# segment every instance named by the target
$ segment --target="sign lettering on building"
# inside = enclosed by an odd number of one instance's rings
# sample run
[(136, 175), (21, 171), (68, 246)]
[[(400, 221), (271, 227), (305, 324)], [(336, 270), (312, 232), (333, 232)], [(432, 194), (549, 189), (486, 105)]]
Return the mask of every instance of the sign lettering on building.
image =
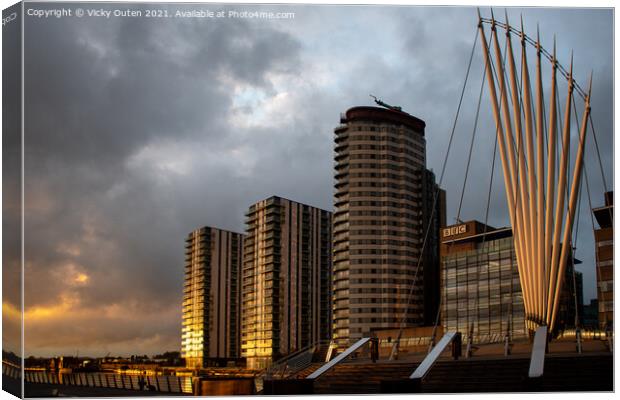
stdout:
[(444, 228), (442, 231), (442, 235), (444, 238), (447, 237), (465, 233), (467, 232), (467, 227), (466, 223), (461, 225), (453, 226), (452, 227)]

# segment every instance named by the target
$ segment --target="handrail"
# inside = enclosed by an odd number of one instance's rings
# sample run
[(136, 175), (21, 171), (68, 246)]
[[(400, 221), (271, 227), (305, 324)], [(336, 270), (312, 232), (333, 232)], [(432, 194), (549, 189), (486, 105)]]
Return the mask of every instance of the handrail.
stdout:
[(329, 345), (325, 358), (324, 362), (328, 362), (331, 360), (333, 352), (334, 351), (336, 347), (334, 341), (332, 341), (334, 340), (330, 341)]
[(532, 349), (530, 364), (528, 375), (529, 378), (535, 378), (539, 377), (543, 375), (544, 367), (545, 356), (547, 341), (547, 326), (539, 326), (536, 331), (533, 344)]
[(303, 355), (309, 351), (314, 352), (314, 349), (322, 344), (328, 342), (325, 340), (318, 340), (303, 348), (287, 355), (281, 358), (259, 372), (255, 376), (255, 385), (257, 393), (263, 391), (263, 381), (274, 379), (275, 376), (282, 371), (282, 374), (290, 361), (295, 358)]
[(348, 357), (361, 347), (370, 341), (370, 337), (366, 337), (359, 340), (351, 346), (342, 353), (337, 356), (332, 360), (322, 366), (305, 379), (315, 379)]
[(453, 340), (456, 336), (456, 332), (452, 331), (451, 332), (447, 332), (432, 350), (424, 359), (422, 362), (411, 375), (409, 379), (421, 379), (425, 376), (441, 354)]
[[(310, 351), (314, 352), (317, 346), (327, 343), (331, 343), (331, 341), (326, 340), (318, 340), (303, 348), (287, 355), (268, 366), (255, 375), (255, 384), (257, 392), (261, 392), (263, 389), (263, 382), (266, 380), (275, 379), (273, 378), (279, 374), (277, 373), (284, 374), (290, 361), (298, 357), (303, 356)], [(300, 371), (297, 367), (293, 373)]]
[(330, 341), (322, 339), (324, 340), (318, 340), (306, 346), (305, 347), (287, 355), (284, 357), (279, 359), (266, 368), (260, 373), (257, 375), (267, 376), (286, 365), (290, 360), (309, 351), (314, 349), (322, 344), (330, 343)]
[(298, 372), (308, 367), (312, 362), (316, 348), (314, 348), (304, 353), (300, 354), (296, 357), (292, 359), (290, 359), (280, 368), (279, 373), (280, 379), (293, 375)]
[(511, 352), (510, 339), (510, 337), (507, 333), (504, 338), (504, 356), (509, 356)]
[[(580, 338), (582, 342), (586, 339), (594, 339), (607, 340), (607, 331), (597, 328), (580, 327), (579, 330), (580, 334)], [(559, 333), (558, 338), (572, 338), (576, 336), (576, 328), (569, 328), (564, 330)]]

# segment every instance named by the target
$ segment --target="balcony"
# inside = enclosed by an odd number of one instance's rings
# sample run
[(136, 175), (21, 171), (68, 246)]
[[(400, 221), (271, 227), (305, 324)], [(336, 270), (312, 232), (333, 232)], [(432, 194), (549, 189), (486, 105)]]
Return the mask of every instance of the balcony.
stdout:
[(348, 171), (349, 161), (346, 159), (339, 162), (334, 162), (334, 168), (338, 171), (342, 170), (346, 168), (347, 168)]
[(343, 206), (344, 205), (348, 203), (350, 198), (348, 195), (339, 198), (334, 202), (334, 206), (337, 207)]
[(337, 139), (342, 139), (342, 137), (338, 137), (336, 140), (337, 143), (334, 150), (337, 153), (347, 148), (350, 145), (346, 142), (341, 141), (343, 140), (339, 140)]
[(348, 150), (346, 151), (342, 151), (337, 153), (335, 157), (335, 161), (338, 162), (345, 160), (349, 155), (349, 151)]

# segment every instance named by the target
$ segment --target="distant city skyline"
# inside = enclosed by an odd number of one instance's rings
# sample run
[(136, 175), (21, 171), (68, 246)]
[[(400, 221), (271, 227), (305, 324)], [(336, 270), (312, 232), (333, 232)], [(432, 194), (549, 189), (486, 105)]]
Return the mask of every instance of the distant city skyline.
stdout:
[[(333, 210), (333, 140), (340, 113), (353, 106), (374, 105), (370, 93), (426, 122), (427, 167), (439, 176), (478, 23), (475, 7), (248, 5), (207, 4), (203, 8), (295, 12), (295, 19), (274, 20), (244, 19), (208, 20), (171, 18), (155, 22), (147, 19), (97, 18), (49, 19), (26, 17), (25, 58), (25, 254), (25, 356), (132, 354), (154, 354), (179, 349), (184, 259), (183, 245), (187, 233), (205, 225), (244, 233), (244, 212), (254, 202), (275, 195), (328, 210)], [(539, 23), (542, 45), (551, 50), (555, 33), (559, 60), (566, 67), (573, 49), (575, 78), (582, 87), (594, 71), (592, 113), (609, 191), (613, 189), (613, 11), (609, 9), (509, 8), (509, 20), (516, 24), (522, 13), (526, 32), (534, 36)], [(456, 216), (483, 69), (479, 42), (446, 174), (441, 186), (447, 197), (447, 224), (452, 224)], [(461, 220), (484, 219), (495, 128), (485, 93)], [(576, 268), (584, 273), (584, 301), (595, 298), (594, 243), (586, 196), (581, 207), (576, 257), (584, 262)], [(488, 224), (498, 227), (509, 225), (498, 163), (496, 169)], [(603, 187), (590, 135), (586, 163), (594, 208), (604, 205)], [(19, 305), (4, 300), (5, 327), (15, 326)], [(166, 4), (139, 4), (144, 9), (192, 10), (200, 5)], [(4, 295), (14, 299), (20, 286), (4, 279)], [(122, 3), (96, 5), (105, 9), (127, 7)], [(35, 3), (38, 9), (53, 8), (59, 4)], [(5, 329), (5, 344), (17, 342)], [(504, 8), (497, 8), (495, 16), (504, 21)]]

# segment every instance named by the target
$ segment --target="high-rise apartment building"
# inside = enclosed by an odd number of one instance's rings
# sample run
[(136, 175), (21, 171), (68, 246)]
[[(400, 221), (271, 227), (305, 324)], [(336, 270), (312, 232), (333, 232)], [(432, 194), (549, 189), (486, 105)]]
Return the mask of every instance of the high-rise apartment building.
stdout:
[[(400, 327), (402, 321), (408, 326), (432, 324), (436, 316), (439, 296), (438, 234), (445, 207), (444, 191), (440, 191), (438, 201), (433, 201), (437, 189), (434, 174), (426, 169), (425, 150), (424, 121), (401, 111), (374, 107), (353, 107), (341, 116), (341, 125), (335, 129), (335, 206), (333, 236), (334, 255), (333, 294), (333, 338), (340, 348), (346, 347), (354, 341), (370, 334), (372, 329)], [(426, 229), (430, 227), (424, 254), (421, 254)], [(421, 256), (420, 271), (416, 271)]]
[(596, 247), (597, 291), (599, 314), (599, 327), (602, 329), (609, 329), (613, 328), (613, 236), (613, 192), (607, 192), (605, 195), (605, 206), (593, 209), (599, 228), (594, 231)]
[(240, 357), (240, 282), (243, 242), (242, 234), (209, 227), (204, 227), (189, 233), (185, 243), (185, 275), (182, 323), (182, 354), (188, 368), (202, 368), (215, 361)]
[(331, 306), (330, 297), (332, 213), (300, 203), (274, 196), (252, 205), (247, 213), (242, 286), (242, 333), (241, 340), (242, 356), (247, 358), (247, 366), (251, 369), (262, 369), (278, 358), (330, 337)]
[[(476, 221), (470, 221), (442, 228), (441, 249), (441, 325), (445, 331), (458, 331), (468, 336), (473, 325), (473, 340), (478, 343), (501, 341), (507, 333), (513, 339), (524, 338), (528, 336), (525, 325), (525, 312), (513, 236), (510, 228), (497, 229)], [(574, 282), (579, 280), (578, 276), (573, 277), (573, 261), (570, 256), (566, 266), (557, 324), (559, 329), (568, 326), (575, 326), (575, 297)]]

